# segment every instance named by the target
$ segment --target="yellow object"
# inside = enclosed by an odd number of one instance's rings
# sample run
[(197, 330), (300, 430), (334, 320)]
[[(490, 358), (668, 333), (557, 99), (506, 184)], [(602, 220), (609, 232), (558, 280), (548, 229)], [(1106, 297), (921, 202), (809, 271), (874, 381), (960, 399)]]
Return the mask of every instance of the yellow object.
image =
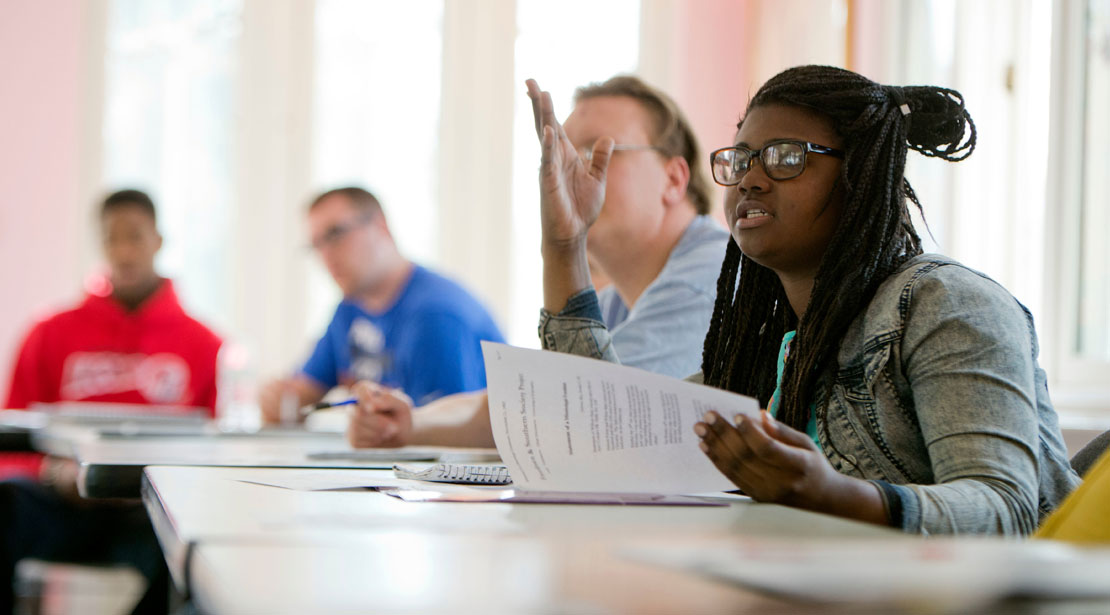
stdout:
[(1085, 544), (1110, 544), (1110, 451), (1106, 451), (1087, 473), (1083, 482), (1042, 525), (1036, 533), (1034, 538), (1049, 539)]

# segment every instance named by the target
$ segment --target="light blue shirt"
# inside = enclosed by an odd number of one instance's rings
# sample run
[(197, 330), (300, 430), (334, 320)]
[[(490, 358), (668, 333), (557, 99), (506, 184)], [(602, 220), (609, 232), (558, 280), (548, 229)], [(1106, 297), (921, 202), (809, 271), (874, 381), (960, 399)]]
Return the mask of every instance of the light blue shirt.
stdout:
[(716, 286), (730, 234), (709, 216), (698, 216), (688, 226), (657, 277), (643, 292), (630, 311), (612, 285), (597, 293), (603, 322), (610, 331), (613, 347), (623, 364), (674, 377), (682, 378), (700, 369), (704, 339), (708, 330), (716, 294)]

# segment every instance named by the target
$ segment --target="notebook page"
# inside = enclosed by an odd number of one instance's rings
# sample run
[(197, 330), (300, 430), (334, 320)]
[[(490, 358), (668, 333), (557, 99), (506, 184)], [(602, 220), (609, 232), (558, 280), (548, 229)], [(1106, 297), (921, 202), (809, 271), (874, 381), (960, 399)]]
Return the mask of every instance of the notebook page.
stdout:
[(759, 404), (754, 399), (625, 366), (559, 353), (525, 349), (483, 341), (491, 420), (496, 446), (517, 487), (528, 490), (594, 492), (682, 494), (729, 490), (737, 488), (718, 471), (700, 449), (692, 427), (710, 408), (729, 418), (740, 412), (756, 418)]
[(486, 465), (446, 464), (440, 463), (421, 469), (416, 467), (397, 464), (393, 466), (394, 473), (399, 478), (439, 482), (473, 484), (491, 484), (502, 485), (511, 483), (511, 477), (506, 467), (501, 465)]

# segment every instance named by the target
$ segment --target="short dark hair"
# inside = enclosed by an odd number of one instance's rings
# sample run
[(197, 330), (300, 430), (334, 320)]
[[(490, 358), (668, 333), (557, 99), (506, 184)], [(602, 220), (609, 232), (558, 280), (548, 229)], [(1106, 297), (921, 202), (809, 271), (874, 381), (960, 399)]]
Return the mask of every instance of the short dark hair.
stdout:
[(144, 192), (136, 189), (125, 189), (114, 192), (108, 195), (103, 201), (100, 208), (100, 215), (102, 217), (110, 212), (126, 207), (135, 207), (147, 213), (155, 222), (157, 221), (156, 208), (150, 196)]
[(600, 83), (593, 83), (576, 89), (574, 100), (575, 104), (586, 99), (600, 97), (628, 97), (640, 104), (654, 120), (652, 133), (653, 146), (666, 156), (680, 156), (684, 158), (691, 172), (685, 193), (699, 214), (708, 214), (711, 208), (710, 186), (701, 156), (698, 142), (689, 122), (673, 100), (664, 92), (631, 75), (618, 75)]
[(349, 186), (329, 190), (316, 197), (311, 203), (308, 209), (310, 212), (320, 203), (326, 199), (333, 196), (343, 196), (347, 198), (355, 208), (373, 215), (384, 215), (380, 202), (373, 194), (363, 188), (355, 186)]

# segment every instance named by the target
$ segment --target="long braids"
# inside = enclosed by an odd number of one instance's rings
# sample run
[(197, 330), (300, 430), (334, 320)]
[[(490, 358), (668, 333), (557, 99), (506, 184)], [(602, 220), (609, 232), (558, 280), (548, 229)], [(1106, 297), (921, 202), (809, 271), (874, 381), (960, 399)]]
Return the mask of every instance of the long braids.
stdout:
[(844, 141), (845, 157), (838, 183), (829, 198), (844, 198), (841, 218), (818, 269), (811, 297), (800, 323), (794, 314), (775, 273), (747, 258), (731, 240), (718, 281), (716, 304), (703, 350), (702, 370), (707, 384), (755, 397), (766, 406), (775, 388), (778, 350), (786, 331), (797, 331), (784, 372), (779, 420), (803, 432), (809, 420), (811, 404), (824, 402), (817, 397), (827, 392), (826, 380), (836, 375), (836, 351), (849, 326), (871, 299), (880, 283), (923, 249), (908, 212), (907, 199), (920, 210), (920, 202), (904, 176), (907, 149), (954, 162), (968, 157), (975, 147), (975, 127), (958, 92), (937, 87), (885, 87), (848, 70), (821, 66), (802, 66), (784, 71), (766, 83), (749, 103), (749, 110), (762, 105), (777, 104), (804, 107), (829, 119)]
[[(772, 271), (756, 264), (741, 252), (736, 243), (729, 240), (722, 271), (718, 279), (717, 297), (703, 351), (703, 372), (706, 384), (755, 396), (765, 405), (774, 388), (776, 374), (774, 361), (744, 361), (740, 354), (751, 354), (757, 356), (777, 356), (778, 344), (784, 332), (795, 326), (797, 321), (786, 299), (785, 291)], [(750, 340), (746, 353), (733, 352), (740, 340)], [(750, 302), (734, 303), (731, 299), (735, 291), (736, 296), (752, 297)], [(741, 381), (754, 384), (755, 388), (747, 387), (741, 391), (735, 384)]]

